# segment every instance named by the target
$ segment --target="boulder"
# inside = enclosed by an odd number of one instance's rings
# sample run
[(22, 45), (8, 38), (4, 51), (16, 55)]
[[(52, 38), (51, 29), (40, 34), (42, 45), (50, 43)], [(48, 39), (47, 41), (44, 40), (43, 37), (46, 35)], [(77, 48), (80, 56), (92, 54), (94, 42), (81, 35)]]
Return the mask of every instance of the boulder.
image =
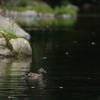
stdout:
[(9, 40), (9, 44), (11, 45), (12, 49), (10, 48), (9, 47), (5, 38), (3, 37), (1, 38), (0, 39), (0, 58), (2, 58), (2, 56), (20, 56), (21, 54), (21, 58), (23, 56), (31, 56), (32, 54), (32, 50), (30, 45), (28, 41), (29, 40), (27, 40), (23, 38), (18, 38)]
[(12, 46), (13, 50), (17, 51), (18, 53), (19, 51), (19, 56), (21, 54), (28, 55), (28, 56), (32, 55), (32, 50), (30, 45), (28, 41), (29, 40), (27, 40), (23, 38), (15, 38), (17, 39), (12, 39), (11, 38), (10, 43)]
[(77, 12), (80, 10), (78, 6), (71, 4), (70, 4), (66, 5), (67, 10), (68, 9), (72, 9), (76, 11)]
[[(13, 56), (15, 55), (10, 51), (11, 50), (7, 48), (6, 42), (5, 38), (0, 38), (0, 56)], [(0, 58), (1, 58), (2, 57), (0, 57)]]
[[(16, 35), (20, 37), (20, 36), (27, 37), (25, 38), (30, 39), (30, 35), (21, 28), (15, 23), (11, 20), (7, 20), (7, 19), (0, 15), (0, 27), (4, 27), (4, 28), (8, 29), (12, 28)], [(0, 31), (1, 31), (1, 30), (0, 29)]]
[(7, 9), (4, 16), (7, 18), (11, 18), (20, 24), (27, 26), (35, 25), (37, 24), (33, 21), (42, 20), (54, 20), (55, 19), (55, 15), (52, 13), (45, 13), (37, 12), (34, 10), (30, 10), (19, 12), (21, 11), (9, 11)]
[[(8, 56), (12, 57), (10, 56), (15, 56), (20, 57), (21, 54), (21, 57), (25, 55), (26, 56), (31, 56), (32, 54), (32, 50), (28, 40), (30, 37), (30, 35), (22, 29), (16, 24), (13, 24), (13, 26), (11, 22), (6, 20), (4, 17), (0, 16), (0, 59), (1, 59)], [(25, 37), (28, 39), (23, 38)], [(16, 39), (15, 37), (16, 35)]]

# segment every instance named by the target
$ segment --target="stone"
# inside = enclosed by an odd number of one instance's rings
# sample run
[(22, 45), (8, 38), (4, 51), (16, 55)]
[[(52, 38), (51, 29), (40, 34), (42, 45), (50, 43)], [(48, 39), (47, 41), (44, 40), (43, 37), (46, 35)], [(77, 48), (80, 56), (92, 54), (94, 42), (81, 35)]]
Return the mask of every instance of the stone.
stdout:
[[(21, 55), (22, 58), (24, 55), (27, 56), (31, 56), (32, 54), (32, 50), (30, 45), (28, 41), (29, 40), (27, 40), (23, 38), (18, 38), (9, 40), (9, 44), (13, 45), (12, 46), (12, 49), (10, 49), (7, 45), (6, 39), (4, 37), (0, 38), (0, 59), (5, 57), (8, 56), (10, 57), (13, 56)], [(17, 51), (17, 55), (16, 53)], [(13, 52), (14, 51), (16, 52)]]
[[(13, 29), (13, 30), (18, 37), (22, 36), (28, 38), (26, 39), (30, 39), (30, 35), (26, 32), (13, 21), (11, 20), (9, 20), (0, 15), (0, 25), (1, 29), (3, 26), (5, 29)], [(0, 31), (1, 32), (3, 30), (0, 30)]]
[[(0, 38), (0, 45), (2, 46), (6, 46), (6, 42), (5, 38)], [(0, 35), (1, 35), (1, 34), (0, 33)]]
[(0, 46), (0, 55), (5, 56), (14, 56), (14, 55), (8, 48), (4, 46)]
[(0, 38), (0, 55), (5, 56), (14, 56), (14, 54), (8, 49), (6, 45), (6, 42), (5, 38)]
[[(18, 38), (9, 40), (9, 44), (13, 45), (12, 46), (12, 50), (8, 48), (10, 47), (7, 47), (7, 46), (6, 42), (7, 43), (5, 38), (0, 38), (0, 56), (15, 56), (23, 54), (23, 55), (27, 56), (31, 56), (32, 54), (32, 50), (30, 45), (28, 41), (29, 40), (27, 40), (23, 38)], [(11, 51), (13, 51), (14, 49), (15, 53)], [(18, 52), (18, 54), (14, 54), (17, 52)]]
[(14, 39), (11, 39), (10, 42), (11, 46), (12, 44), (13, 50), (17, 51), (21, 54), (24, 54), (30, 56), (32, 55), (32, 51), (31, 47), (29, 43), (26, 39), (22, 38), (18, 38)]
[(79, 7), (75, 5), (71, 4), (69, 4), (65, 7), (68, 9), (72, 9), (78, 12), (79, 11)]
[[(0, 30), (1, 28), (0, 33), (1, 33), (0, 36), (0, 59), (1, 59), (8, 56), (10, 57), (13, 56), (17, 56), (21, 54), (24, 54), (26, 56), (31, 56), (32, 54), (32, 50), (28, 40), (27, 40), (24, 38), (20, 38), (20, 36), (25, 37), (28, 39), (30, 39), (30, 35), (22, 29), (15, 23), (13, 24), (12, 20), (11, 22), (6, 20), (5, 18), (0, 15)], [(15, 39), (10, 39), (9, 41), (7, 40), (6, 39), (5, 35), (1, 34), (5, 32), (7, 33), (5, 34), (9, 34), (9, 30), (10, 28), (14, 30), (10, 30), (12, 31), (16, 32), (14, 33), (19, 37)]]
[(34, 10), (30, 10), (19, 12), (21, 11), (9, 11), (7, 9), (4, 16), (7, 18), (10, 18), (14, 20), (20, 24), (24, 26), (30, 26), (35, 24), (35, 25), (37, 24), (33, 21), (40, 20), (54, 20), (55, 18), (55, 14), (53, 13), (40, 13), (39, 11), (39, 13)]

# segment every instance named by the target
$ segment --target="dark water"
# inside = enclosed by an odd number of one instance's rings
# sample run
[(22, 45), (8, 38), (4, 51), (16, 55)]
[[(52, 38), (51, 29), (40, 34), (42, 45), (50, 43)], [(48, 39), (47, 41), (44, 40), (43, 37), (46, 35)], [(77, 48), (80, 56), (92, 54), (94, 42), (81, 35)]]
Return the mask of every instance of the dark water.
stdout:
[[(42, 95), (46, 100), (50, 99), (57, 100), (65, 99), (66, 100), (99, 100), (100, 98), (100, 77), (99, 79), (100, 73), (100, 63), (99, 65), (100, 59), (100, 31), (99, 27), (100, 27), (99, 23), (100, 19), (99, 17), (95, 18), (96, 17), (80, 17), (73, 28), (69, 28), (65, 30), (51, 31), (51, 32), (46, 31), (41, 36), (41, 32), (39, 31), (33, 34), (32, 42), (33, 42), (32, 46), (34, 51), (33, 52), (33, 66), (31, 70), (33, 71), (36, 67), (40, 67), (41, 66), (46, 69), (48, 73), (45, 76), (46, 82), (47, 84), (45, 90), (46, 90), (46, 94)], [(48, 57), (44, 60), (43, 57)]]
[[(0, 68), (1, 66), (0, 75), (0, 100), (5, 100), (9, 99), (14, 100), (100, 100), (100, 47), (100, 27), (99, 23), (100, 21), (100, 17), (81, 17), (83, 16), (79, 17), (74, 27), (66, 28), (66, 30), (59, 30), (39, 31), (31, 32), (31, 36), (32, 36), (31, 40), (30, 40), (33, 51), (33, 56), (31, 60), (30, 58), (17, 60), (15, 59), (11, 60), (5, 59), (0, 60)], [(22, 74), (28, 71), (37, 72), (38, 68), (41, 68), (39, 67), (43, 67), (47, 72), (44, 76), (43, 80), (35, 83), (34, 82), (33, 80), (27, 80)]]

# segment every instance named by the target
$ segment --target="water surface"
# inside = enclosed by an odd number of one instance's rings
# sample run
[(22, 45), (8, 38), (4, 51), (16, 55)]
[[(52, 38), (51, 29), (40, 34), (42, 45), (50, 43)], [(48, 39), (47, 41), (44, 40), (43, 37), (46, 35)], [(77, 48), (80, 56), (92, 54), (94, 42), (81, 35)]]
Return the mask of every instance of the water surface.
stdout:
[[(0, 75), (0, 99), (3, 100), (9, 99), (16, 100), (69, 100), (99, 100), (100, 98), (100, 77), (99, 79), (100, 73), (100, 27), (99, 22), (100, 18), (90, 17), (91, 16), (87, 17), (79, 17), (74, 27), (68, 28), (67, 27), (63, 30), (59, 30), (45, 31), (32, 31), (31, 34), (32, 37), (30, 41), (33, 50), (33, 54), (32, 59), (0, 59), (0, 68), (1, 66)], [(41, 81), (35, 82), (32, 80), (28, 80), (22, 75), (25, 73), (29, 71), (33, 72), (37, 72), (37, 70), (41, 67), (43, 67), (47, 72), (44, 76), (43, 80)]]

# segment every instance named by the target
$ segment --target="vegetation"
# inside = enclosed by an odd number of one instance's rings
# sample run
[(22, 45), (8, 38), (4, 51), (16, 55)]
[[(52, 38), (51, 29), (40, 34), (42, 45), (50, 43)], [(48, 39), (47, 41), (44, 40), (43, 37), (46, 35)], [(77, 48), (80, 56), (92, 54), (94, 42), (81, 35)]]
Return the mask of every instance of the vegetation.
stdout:
[(55, 14), (67, 14), (76, 15), (77, 13), (77, 11), (69, 8), (61, 7), (56, 7), (55, 10)]
[(17, 7), (16, 6), (26, 7), (26, 6), (31, 4), (32, 2), (36, 2), (37, 1), (39, 3), (42, 1), (42, 2), (46, 2), (47, 4), (51, 5), (51, 7), (55, 8), (57, 6), (61, 6), (69, 4), (74, 4), (80, 6), (81, 6), (85, 3), (93, 4), (96, 5), (100, 5), (100, 0), (56, 0), (58, 1), (54, 0), (56, 1), (53, 0), (0, 0), (0, 5), (6, 5), (4, 4), (8, 5), (7, 4), (13, 3), (11, 7), (13, 6)]
[(19, 54), (19, 51), (13, 50), (13, 48), (9, 41), (9, 40), (13, 38), (17, 38), (19, 37), (16, 35), (14, 30), (13, 29), (14, 22), (10, 27), (6, 28), (2, 26), (0, 28), (0, 35), (1, 33), (7, 42), (6, 43), (6, 44), (10, 51), (12, 51), (12, 53), (17, 54)]
[(17, 54), (21, 53), (20, 52), (15, 50), (12, 50), (12, 53)]
[(13, 8), (13, 9), (9, 7), (9, 8), (6, 9), (17, 11), (21, 11), (34, 10), (38, 12), (49, 13), (54, 13), (54, 12), (52, 8), (40, 7), (39, 6), (35, 7), (34, 6), (32, 7), (25, 7), (27, 8), (21, 7)]
[[(15, 6), (11, 6), (11, 4), (7, 4), (9, 3), (5, 4), (5, 8), (9, 9), (7, 10), (21, 11), (34, 10), (38, 11), (36, 12), (40, 12), (47, 13), (45, 12), (52, 13), (55, 11), (50, 7), (48, 7), (50, 6), (43, 2), (37, 3), (39, 2), (31, 2), (31, 3), (26, 0), (21, 0), (16, 6), (15, 8)], [(27, 2), (26, 3), (26, 1), (27, 1)]]
[(22, 7), (26, 7), (28, 5), (28, 1), (26, 0), (20, 0), (18, 4), (18, 6)]
[(75, 18), (72, 18), (68, 19), (57, 19), (54, 21), (54, 25), (57, 27), (65, 28), (67, 26), (68, 27), (72, 27), (76, 21), (76, 19)]
[(50, 0), (42, 0), (48, 3), (53, 7), (60, 6), (68, 4), (73, 4), (77, 5), (81, 7), (83, 4), (88, 3), (94, 5), (100, 5), (100, 0), (56, 0), (58, 1)]
[[(61, 14), (68, 14), (70, 17), (70, 15), (72, 16), (77, 15), (77, 11), (76, 9), (68, 8), (67, 5), (71, 3), (69, 0), (62, 0), (62, 6), (56, 6), (55, 8), (49, 7), (51, 6), (42, 1), (36, 0), (38, 1), (32, 0), (31, 1), (30, 3), (30, 0), (18, 0), (20, 1), (16, 3), (14, 7), (11, 3), (6, 3), (5, 6), (8, 10), (20, 11), (35, 10), (36, 12), (47, 13), (52, 13), (56, 16), (55, 17)], [(63, 24), (68, 26), (70, 22), (71, 21), (67, 22), (69, 21), (63, 22), (65, 21), (64, 19), (61, 23), (60, 21), (62, 20), (45, 20), (39, 19), (41, 20), (34, 20), (34, 22), (30, 22), (30, 23), (26, 25), (32, 26), (31, 25), (37, 28), (43, 29), (46, 28), (51, 27), (55, 25), (59, 26), (60, 25), (62, 26)], [(23, 22), (25, 21), (20, 20), (16, 20), (17, 22), (18, 23), (23, 26), (24, 25), (25, 25), (27, 24)], [(15, 33), (9, 29), (6, 30), (8, 31), (8, 30), (10, 31), (6, 33), (8, 33), (13, 35), (15, 35), (11, 33)], [(15, 37), (16, 39), (16, 36), (12, 36)], [(73, 20), (72, 23), (74, 22)], [(4, 31), (6, 31), (5, 29)]]
[(52, 13), (59, 14), (66, 13), (67, 14), (68, 13), (74, 15), (72, 14), (76, 14), (76, 13), (75, 9), (66, 8), (66, 5), (70, 4), (72, 2), (70, 2), (67, 0), (68, 1), (64, 0), (62, 2), (62, 6), (57, 6), (54, 8), (50, 7), (49, 5), (44, 2), (38, 2), (34, 1), (28, 2), (28, 0), (20, 0), (20, 1), (17, 5), (16, 3), (16, 7), (12, 6), (10, 5), (12, 4), (7, 4), (9, 3), (5, 4), (5, 7), (9, 10), (21, 11), (34, 10), (38, 12), (47, 13)]
[(35, 29), (33, 30), (39, 30), (37, 29), (42, 30), (46, 30), (46, 29), (51, 31), (53, 29), (58, 29), (59, 27), (63, 28), (68, 27), (73, 27), (74, 23), (76, 22), (76, 18), (64, 19), (58, 19), (58, 18), (54, 20), (43, 20), (37, 21), (35, 22), (39, 25), (37, 27), (35, 24), (31, 26)]
[(69, 0), (62, 0), (61, 3), (61, 5), (66, 5), (71, 4), (71, 1)]
[(12, 38), (17, 38), (17, 35), (15, 34), (15, 30), (13, 30), (13, 27), (14, 23), (12, 23), (12, 25), (7, 28), (2, 26), (0, 26), (0, 33), (5, 36), (7, 40), (10, 40)]

